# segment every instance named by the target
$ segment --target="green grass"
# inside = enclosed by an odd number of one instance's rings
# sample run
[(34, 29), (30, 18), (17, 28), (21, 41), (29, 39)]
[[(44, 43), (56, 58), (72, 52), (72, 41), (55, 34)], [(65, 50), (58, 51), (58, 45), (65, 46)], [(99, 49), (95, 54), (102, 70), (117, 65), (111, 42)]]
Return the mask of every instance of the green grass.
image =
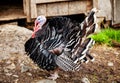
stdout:
[(111, 46), (112, 44), (112, 40), (113, 40), (120, 43), (120, 30), (110, 29), (112, 28), (105, 28), (107, 29), (102, 29), (100, 33), (93, 35), (89, 36), (92, 38), (98, 43), (101, 44), (106, 44)]

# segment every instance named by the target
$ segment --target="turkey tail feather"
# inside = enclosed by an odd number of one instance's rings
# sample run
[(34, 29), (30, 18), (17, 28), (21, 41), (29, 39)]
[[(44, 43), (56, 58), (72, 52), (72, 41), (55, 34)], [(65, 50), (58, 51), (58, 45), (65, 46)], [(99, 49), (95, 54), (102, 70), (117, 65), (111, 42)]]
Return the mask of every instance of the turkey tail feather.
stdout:
[(87, 53), (91, 47), (94, 43), (94, 40), (90, 38), (88, 38), (89, 35), (95, 33), (98, 26), (96, 22), (96, 15), (95, 14), (96, 10), (94, 9), (92, 9), (92, 10), (89, 14), (81, 24), (81, 28), (82, 30), (80, 34), (78, 43), (77, 43), (72, 51), (73, 51), (72, 56), (72, 58), (74, 61), (76, 63), (81, 60), (83, 59), (87, 59), (84, 57), (87, 57), (91, 59), (93, 59), (93, 57), (91, 55), (87, 54)]
[(56, 58), (56, 63), (59, 67), (65, 71), (78, 71), (80, 68), (80, 64), (73, 63), (75, 62), (67, 56), (63, 53), (64, 54), (62, 54)]

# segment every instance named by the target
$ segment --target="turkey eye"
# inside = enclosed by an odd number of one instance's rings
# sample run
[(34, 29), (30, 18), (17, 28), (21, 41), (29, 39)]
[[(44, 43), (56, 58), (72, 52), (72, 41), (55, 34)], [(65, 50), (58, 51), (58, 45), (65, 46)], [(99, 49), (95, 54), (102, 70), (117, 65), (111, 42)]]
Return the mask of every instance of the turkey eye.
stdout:
[(37, 19), (40, 20), (40, 18)]

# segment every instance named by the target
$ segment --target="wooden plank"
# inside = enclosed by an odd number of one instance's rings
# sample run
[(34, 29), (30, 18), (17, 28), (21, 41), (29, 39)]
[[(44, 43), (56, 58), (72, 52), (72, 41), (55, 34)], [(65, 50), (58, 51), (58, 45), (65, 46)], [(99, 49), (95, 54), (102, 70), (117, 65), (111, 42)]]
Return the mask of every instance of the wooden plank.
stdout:
[(69, 2), (69, 14), (74, 14), (85, 13), (86, 11), (87, 6), (86, 5), (86, 1), (82, 0), (80, 1)]
[(93, 7), (97, 8), (98, 10), (98, 0), (93, 0)]
[(36, 4), (37, 2), (37, 4), (40, 3), (50, 3), (57, 2), (68, 1), (72, 1), (70, 0), (34, 0)]
[(37, 10), (35, 0), (31, 0), (31, 6), (30, 4), (31, 8), (31, 18), (36, 18), (37, 16)]
[(25, 16), (23, 9), (22, 4), (18, 6), (17, 5), (13, 5), (9, 4), (11, 5), (1, 5), (0, 8), (0, 12), (1, 10), (0, 15), (0, 21), (4, 21), (13, 20), (22, 19), (26, 18), (26, 14)]
[(46, 12), (47, 14), (46, 9), (46, 4), (39, 4), (41, 5), (37, 5), (37, 16), (41, 15), (45, 15), (46, 16), (47, 15)]
[[(92, 0), (77, 0), (73, 1), (69, 0), (70, 1), (66, 0), (31, 0), (31, 18), (35, 18), (39, 15), (51, 16), (66, 15), (77, 14), (84, 13), (86, 12), (88, 7), (90, 7), (87, 5), (90, 5), (91, 7)], [(49, 2), (51, 3), (48, 3)]]
[(23, 0), (23, 10), (25, 15), (27, 13), (26, 8), (27, 10), (26, 6), (27, 8), (26, 4), (26, 0)]
[(26, 16), (23, 11), (23, 9), (16, 8), (18, 9), (14, 8), (14, 6), (12, 7), (11, 5), (11, 10), (10, 8), (6, 10), (8, 11), (5, 10), (1, 12), (3, 13), (0, 13), (0, 21), (4, 21), (15, 20), (22, 19), (26, 18)]
[(67, 15), (68, 13), (68, 2), (63, 2), (59, 3), (54, 3), (42, 4), (38, 4), (37, 7), (37, 15), (41, 15), (50, 16), (63, 15)]
[(68, 2), (62, 2), (57, 5), (58, 6), (57, 8), (58, 12), (58, 15), (68, 15)]
[(31, 5), (30, 0), (23, 0), (23, 4), (25, 4), (23, 6), (24, 12), (27, 18), (27, 22), (31, 22), (31, 10), (30, 12), (31, 8), (30, 10), (30, 3)]
[(57, 8), (58, 10), (57, 5), (60, 5), (57, 3), (50, 3), (52, 4), (48, 4), (46, 5), (47, 9), (46, 7), (47, 16), (54, 16), (55, 15), (56, 16), (58, 12)]
[[(93, 7), (93, 1), (95, 0), (91, 1), (93, 0), (86, 0), (87, 4), (86, 2), (87, 9), (86, 7), (87, 13), (90, 12), (90, 11)], [(97, 3), (97, 0), (96, 1)]]
[(113, 21), (115, 22), (117, 20), (116, 15), (117, 15), (116, 6), (116, 0), (112, 0), (115, 2), (113, 3), (114, 5), (113, 9), (114, 7), (114, 17)]
[(24, 15), (17, 14), (19, 15), (16, 14), (14, 15), (9, 15), (2, 17), (0, 15), (0, 21), (4, 21), (15, 20), (21, 19), (25, 19), (27, 17)]
[(108, 20), (111, 20), (112, 18), (112, 8), (110, 0), (104, 0), (106, 1), (98, 0), (98, 9), (101, 10), (97, 13), (97, 17), (105, 17), (107, 21)]
[(114, 17), (113, 24), (119, 24), (120, 22), (120, 17), (119, 19), (120, 15), (120, 0), (114, 0), (114, 4), (113, 2), (114, 6), (114, 12), (113, 10), (114, 14)]

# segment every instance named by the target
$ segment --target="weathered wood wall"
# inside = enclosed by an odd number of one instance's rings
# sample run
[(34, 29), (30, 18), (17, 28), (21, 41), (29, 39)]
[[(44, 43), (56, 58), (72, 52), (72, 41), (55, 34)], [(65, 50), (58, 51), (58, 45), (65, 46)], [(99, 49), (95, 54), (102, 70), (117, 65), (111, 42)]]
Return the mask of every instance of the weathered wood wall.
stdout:
[[(97, 1), (97, 5), (97, 7), (99, 10), (98, 14), (96, 15), (99, 17), (104, 17), (108, 20), (111, 20), (112, 16), (112, 4), (110, 0), (103, 0), (105, 1), (101, 0), (94, 0)], [(95, 4), (96, 2), (94, 3), (92, 4)]]
[(30, 22), (31, 22), (31, 19), (35, 18), (39, 15), (44, 15), (48, 17), (53, 16), (69, 15), (76, 14), (87, 13), (91, 8), (96, 7), (96, 8), (100, 10), (99, 11), (97, 15), (97, 17), (107, 18), (105, 19), (107, 20), (111, 20), (117, 23), (119, 23), (120, 21), (119, 17), (120, 11), (120, 0), (103, 0), (105, 1), (101, 0), (24, 0), (24, 11), (27, 16), (27, 21)]
[[(92, 7), (92, 0), (25, 0), (26, 4), (24, 13), (25, 12), (26, 13), (28, 21), (30, 21), (30, 19), (35, 18), (39, 15), (44, 15), (48, 17), (53, 16), (69, 15), (75, 14), (79, 14), (88, 12)], [(28, 3), (30, 4), (28, 8)]]
[(112, 11), (113, 17), (113, 24), (117, 24), (120, 23), (120, 0), (113, 0), (113, 13)]
[[(31, 19), (35, 18), (39, 15), (44, 15), (48, 17), (53, 16), (70, 15), (76, 14), (87, 13), (91, 8), (95, 7), (100, 10), (98, 14), (96, 15), (99, 17), (106, 18), (106, 20), (112, 20), (114, 24), (119, 23), (120, 23), (120, 18), (119, 20), (120, 14), (120, 0), (89, 0), (19, 0), (5, 0), (0, 3), (0, 21), (5, 21), (12, 20), (23, 19), (27, 18), (27, 22), (31, 22)], [(22, 3), (20, 3), (21, 1)], [(23, 3), (23, 5), (21, 4)], [(12, 8), (9, 8), (10, 7)]]

